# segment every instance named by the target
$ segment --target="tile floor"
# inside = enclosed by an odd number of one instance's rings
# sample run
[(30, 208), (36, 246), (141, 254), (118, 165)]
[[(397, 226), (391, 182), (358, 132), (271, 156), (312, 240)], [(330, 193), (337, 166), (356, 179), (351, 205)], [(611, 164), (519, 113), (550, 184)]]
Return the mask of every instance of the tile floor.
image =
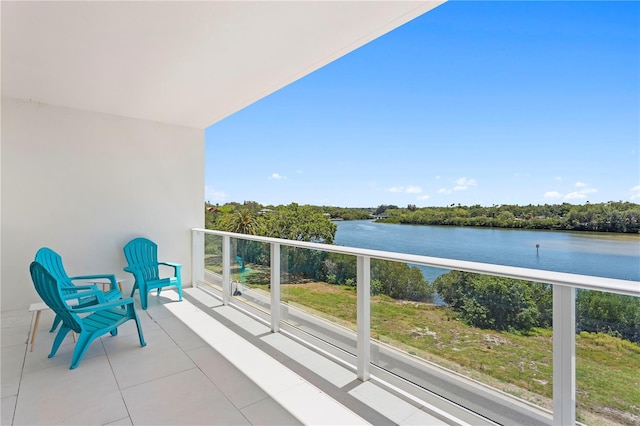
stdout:
[(455, 419), (432, 415), (425, 407), (390, 392), (371, 382), (363, 383), (357, 380), (354, 373), (279, 333), (271, 333), (268, 327), (198, 289), (185, 289), (185, 300), (177, 303), (175, 291), (164, 291), (160, 297), (151, 297), (148, 311), (138, 310), (147, 346), (140, 347), (134, 322), (130, 321), (119, 329), (119, 336), (106, 336), (94, 341), (76, 370), (68, 370), (74, 345), (68, 336), (53, 359), (47, 358), (55, 333), (47, 333), (54, 315), (49, 311), (43, 311), (33, 353), (27, 345), (33, 315), (26, 311), (3, 312), (1, 320), (1, 370), (2, 400), (0, 421), (2, 425), (296, 425), (416, 424), (427, 425), (456, 424)]

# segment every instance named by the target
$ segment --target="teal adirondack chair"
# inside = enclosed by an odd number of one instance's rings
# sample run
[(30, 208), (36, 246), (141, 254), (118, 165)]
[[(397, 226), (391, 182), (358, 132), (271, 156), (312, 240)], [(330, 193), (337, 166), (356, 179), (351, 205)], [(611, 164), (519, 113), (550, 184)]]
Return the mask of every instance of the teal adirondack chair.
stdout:
[[(35, 261), (39, 263), (56, 279), (61, 282), (61, 286), (65, 288), (62, 293), (66, 300), (77, 299), (75, 306), (82, 307), (108, 302), (121, 299), (122, 295), (118, 287), (115, 275), (111, 274), (86, 275), (69, 277), (64, 268), (61, 257), (58, 253), (47, 247), (42, 247), (36, 252)], [(105, 278), (110, 281), (110, 288), (105, 292), (99, 292), (92, 294), (78, 297), (78, 286), (74, 285), (73, 281), (99, 279)], [(54, 332), (61, 320), (57, 315), (49, 332)], [(90, 286), (97, 290), (98, 286)]]
[[(136, 238), (127, 243), (123, 249), (128, 265), (124, 270), (134, 275), (135, 280), (131, 295), (132, 298), (137, 288), (140, 293), (140, 300), (142, 308), (146, 310), (148, 305), (148, 292), (157, 288), (157, 295), (160, 295), (161, 289), (167, 287), (176, 286), (180, 300), (182, 300), (181, 264), (166, 262), (159, 262), (157, 255), (157, 245), (153, 242), (145, 238)], [(165, 266), (173, 269), (173, 276), (161, 278), (159, 266)]]
[[(77, 307), (71, 308), (67, 303), (63, 294), (66, 289), (62, 282), (49, 273), (43, 265), (35, 261), (30, 264), (30, 272), (36, 290), (42, 299), (55, 313), (61, 320), (61, 326), (54, 340), (51, 352), (48, 357), (53, 358), (65, 336), (72, 330), (78, 334), (78, 338), (71, 361), (70, 369), (75, 369), (78, 365), (92, 341), (108, 332), (113, 336), (117, 336), (117, 328), (129, 320), (135, 320), (141, 346), (146, 346), (140, 322), (134, 308), (134, 298), (120, 299), (106, 303), (95, 304), (83, 307)], [(84, 293), (88, 296), (96, 296), (101, 290), (91, 289), (92, 286), (76, 286), (74, 290), (77, 293)], [(82, 317), (78, 314), (90, 314)]]

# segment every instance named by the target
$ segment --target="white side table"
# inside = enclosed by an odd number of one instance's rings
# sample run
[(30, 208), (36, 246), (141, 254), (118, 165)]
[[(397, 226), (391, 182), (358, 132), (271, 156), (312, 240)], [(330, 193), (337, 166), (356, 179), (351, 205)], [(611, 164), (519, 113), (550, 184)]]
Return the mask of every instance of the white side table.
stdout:
[(43, 302), (35, 303), (31, 304), (29, 308), (29, 312), (35, 312), (35, 324), (33, 318), (33, 313), (32, 316), (31, 338), (30, 341), (31, 346), (29, 351), (32, 352), (39, 324), (40, 315), (43, 310), (46, 310), (50, 308)]
[[(93, 284), (97, 284), (102, 285), (102, 290), (105, 291), (106, 286), (110, 285), (111, 283), (110, 279), (104, 278), (95, 278), (97, 279), (87, 280), (88, 283)], [(122, 286), (122, 282), (126, 281), (127, 279), (128, 278), (120, 277), (116, 277), (116, 281), (118, 285), (119, 289), (122, 294), (123, 291)]]
[[(43, 310), (49, 310), (50, 308), (43, 302), (39, 302), (37, 303), (32, 303), (29, 308), (29, 312), (35, 312), (35, 322), (32, 318), (31, 336), (30, 343), (31, 347), (29, 348), (32, 353), (39, 325), (40, 315)], [(74, 331), (71, 331), (74, 343), (76, 342), (76, 336)]]

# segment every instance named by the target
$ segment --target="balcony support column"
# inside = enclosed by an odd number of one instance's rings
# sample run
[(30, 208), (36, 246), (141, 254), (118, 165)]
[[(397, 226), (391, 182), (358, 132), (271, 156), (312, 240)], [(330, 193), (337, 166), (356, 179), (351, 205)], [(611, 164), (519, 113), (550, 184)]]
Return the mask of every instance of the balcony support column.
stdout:
[(231, 264), (230, 259), (231, 246), (230, 241), (230, 237), (224, 234), (222, 242), (222, 281), (223, 305), (229, 305), (231, 290), (231, 277), (230, 268)]
[(196, 287), (200, 284), (204, 284), (204, 272), (205, 268), (204, 263), (204, 241), (205, 237), (203, 232), (192, 230), (192, 268), (191, 272), (192, 280), (192, 287)]
[(357, 256), (357, 377), (362, 381), (368, 381), (370, 377), (370, 363), (371, 359), (370, 342), (370, 275), (370, 257), (366, 256)]
[(270, 257), (271, 273), (270, 283), (271, 285), (270, 291), (271, 301), (271, 331), (275, 333), (280, 332), (281, 310), (281, 292), (280, 279), (281, 275), (280, 266), (280, 244), (275, 243), (271, 243)]
[(575, 289), (568, 286), (553, 285), (553, 425), (558, 426), (575, 425), (576, 419), (576, 411), (575, 332), (576, 317), (575, 312)]

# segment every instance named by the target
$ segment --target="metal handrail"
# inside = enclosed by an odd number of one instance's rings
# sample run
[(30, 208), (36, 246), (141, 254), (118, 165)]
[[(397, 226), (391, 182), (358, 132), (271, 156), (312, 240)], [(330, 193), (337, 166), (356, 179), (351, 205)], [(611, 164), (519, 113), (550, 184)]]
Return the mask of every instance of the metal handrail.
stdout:
[(628, 295), (640, 297), (640, 281), (625, 280), (551, 271), (451, 259), (376, 250), (333, 245), (243, 234), (198, 228), (193, 228), (192, 231), (208, 234), (268, 243), (272, 243), (295, 247), (380, 259), (433, 267), (492, 275), (569, 287)]

